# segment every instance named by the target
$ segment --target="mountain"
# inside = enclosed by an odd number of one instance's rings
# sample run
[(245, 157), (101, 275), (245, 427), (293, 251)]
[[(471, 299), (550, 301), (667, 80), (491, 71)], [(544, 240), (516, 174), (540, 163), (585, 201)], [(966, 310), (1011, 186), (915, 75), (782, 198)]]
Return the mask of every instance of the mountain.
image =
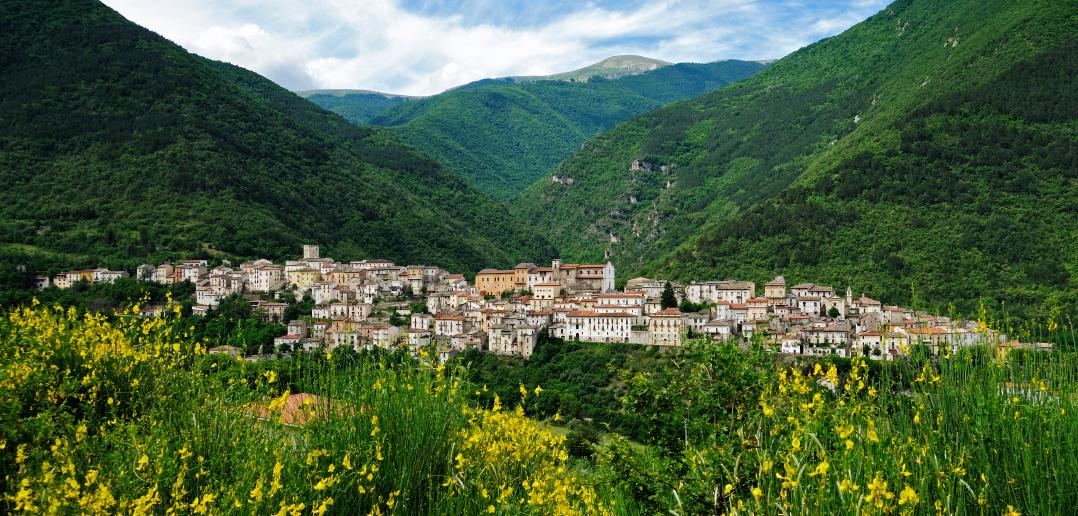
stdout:
[(575, 81), (586, 82), (595, 77), (614, 79), (650, 72), (672, 64), (665, 61), (634, 55), (621, 55), (607, 58), (586, 67), (572, 71), (554, 74), (547, 76), (528, 76), (512, 77), (517, 82), (524, 82), (542, 80)]
[[(367, 90), (337, 89), (296, 91), (296, 94), (313, 102), (325, 109), (332, 111), (357, 124), (366, 124), (382, 113), (403, 103), (424, 97), (391, 94)], [(517, 76), (495, 79), (485, 79), (448, 90), (452, 91), (463, 88), (471, 89), (479, 85), (495, 82), (532, 82), (549, 80), (586, 82), (593, 77), (613, 79), (640, 74), (670, 65), (668, 62), (639, 56), (626, 55), (610, 57), (592, 65), (577, 70), (545, 76)]]
[(413, 145), (459, 172), (481, 191), (498, 199), (508, 199), (542, 176), (590, 137), (628, 118), (677, 100), (695, 96), (749, 76), (763, 68), (760, 63), (741, 61), (722, 61), (708, 64), (681, 64), (666, 66), (650, 72), (609, 80), (597, 77), (587, 82), (552, 81), (517, 82), (513, 79), (494, 79), (477, 82), (431, 97), (408, 102), (391, 109), (372, 119), (371, 124), (387, 127), (404, 142)]
[(327, 90), (311, 90), (294, 92), (299, 96), (307, 99), (325, 109), (336, 113), (355, 124), (365, 124), (378, 115), (389, 109), (419, 97), (383, 93), (366, 90), (331, 89)]
[(402, 262), (437, 264), (460, 272), (552, 255), (551, 246), (448, 170), (379, 129), (357, 127), (247, 70), (195, 56), (93, 0), (57, 2), (20, 0), (0, 3), (0, 175), (0, 252), (7, 261), (19, 259), (38, 266), (49, 261), (57, 266), (134, 263), (146, 257), (194, 254), (206, 243), (229, 255), (277, 258), (296, 255), (302, 242), (323, 243), (327, 253), (339, 258), (385, 257)]
[(901, 0), (838, 36), (812, 44), (772, 64), (760, 74), (716, 92), (647, 113), (595, 138), (511, 203), (515, 210), (547, 233), (564, 258), (581, 260), (611, 257), (623, 278), (639, 273), (682, 279), (739, 277), (763, 282), (773, 276), (854, 286), (900, 302), (938, 301), (970, 314), (980, 305), (1045, 314), (1054, 307), (1074, 312), (1078, 304), (1078, 56), (1078, 11), (1072, 1), (960, 0), (942, 3), (923, 0)]

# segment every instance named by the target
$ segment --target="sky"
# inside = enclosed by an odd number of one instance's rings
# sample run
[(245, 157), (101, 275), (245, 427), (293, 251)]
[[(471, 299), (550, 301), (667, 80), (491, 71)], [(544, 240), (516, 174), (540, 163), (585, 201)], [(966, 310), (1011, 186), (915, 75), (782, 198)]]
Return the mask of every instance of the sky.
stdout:
[(614, 55), (633, 54), (675, 62), (710, 62), (725, 59), (774, 60), (810, 43), (838, 33), (882, 9), (889, 2), (876, 0), (401, 0), (169, 0), (103, 0), (121, 14), (200, 55), (251, 69), (290, 89), (365, 89), (407, 95), (431, 95), (478, 79), (516, 75), (545, 75), (577, 69)]

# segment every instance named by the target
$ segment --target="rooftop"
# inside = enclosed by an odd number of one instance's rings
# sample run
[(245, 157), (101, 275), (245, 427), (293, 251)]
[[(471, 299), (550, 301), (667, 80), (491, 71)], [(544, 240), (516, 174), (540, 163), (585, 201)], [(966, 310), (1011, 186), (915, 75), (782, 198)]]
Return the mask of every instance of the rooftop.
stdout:
[(568, 313), (568, 317), (606, 317), (629, 318), (637, 317), (632, 314), (622, 312), (602, 313), (591, 310), (576, 310)]

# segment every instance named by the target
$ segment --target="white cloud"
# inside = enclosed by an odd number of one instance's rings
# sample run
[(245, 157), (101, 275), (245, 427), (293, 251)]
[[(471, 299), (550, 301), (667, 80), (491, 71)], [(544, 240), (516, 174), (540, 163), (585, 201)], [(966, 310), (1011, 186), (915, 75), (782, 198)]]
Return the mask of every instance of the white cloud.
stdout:
[(614, 10), (586, 3), (542, 23), (519, 27), (466, 20), (461, 15), (437, 16), (412, 13), (395, 0), (306, 0), (301, 3), (279, 0), (247, 0), (226, 3), (215, 0), (177, 0), (161, 3), (142, 0), (104, 0), (122, 14), (201, 55), (231, 62), (260, 73), (291, 89), (359, 88), (407, 94), (433, 94), (461, 84), (487, 77), (549, 74), (577, 68), (615, 54), (639, 54), (671, 61), (704, 62), (728, 58), (759, 59), (780, 57), (818, 38), (838, 32), (877, 10), (884, 2), (869, 0), (849, 0), (856, 5), (819, 10), (772, 4), (759, 0), (655, 0), (629, 10)]

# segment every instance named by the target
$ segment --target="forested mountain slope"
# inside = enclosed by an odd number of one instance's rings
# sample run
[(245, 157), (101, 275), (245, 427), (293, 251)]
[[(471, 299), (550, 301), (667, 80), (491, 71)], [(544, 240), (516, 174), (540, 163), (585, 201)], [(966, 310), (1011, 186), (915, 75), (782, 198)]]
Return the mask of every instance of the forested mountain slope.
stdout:
[(631, 117), (674, 101), (716, 89), (756, 73), (764, 65), (745, 61), (723, 61), (709, 64), (682, 64), (666, 66), (651, 72), (611, 80), (595, 77), (587, 82), (553, 81), (518, 82), (511, 78), (480, 81), (431, 97), (405, 103), (389, 110), (371, 120), (373, 124), (387, 127), (402, 140), (422, 150), (461, 174), (484, 193), (504, 199), (516, 194), (544, 174), (595, 134)]
[(362, 90), (310, 90), (308, 91), (297, 91), (296, 94), (316, 104), (325, 109), (336, 113), (353, 123), (360, 124), (367, 124), (372, 119), (382, 113), (394, 107), (420, 97), (415, 97)]
[(893, 300), (951, 302), (968, 313), (982, 301), (1016, 310), (1055, 307), (1074, 311), (1078, 295), (1078, 4), (1066, 1), (951, 1), (901, 0), (842, 34), (801, 49), (749, 79), (719, 91), (648, 113), (597, 137), (513, 202), (518, 212), (543, 229), (568, 259), (613, 259), (622, 274), (645, 273), (674, 278), (737, 277), (762, 281), (778, 273), (801, 280), (848, 284)]
[(512, 219), (505, 209), (472, 189), (462, 179), (380, 129), (357, 127), (246, 70), (197, 57), (92, 0), (58, 2), (18, 0), (0, 3), (0, 181), (0, 240), (5, 260), (23, 259), (37, 265), (50, 261), (67, 266), (134, 262), (145, 257), (194, 253), (203, 242), (232, 255), (276, 258), (297, 255), (300, 242), (322, 243), (327, 253), (340, 259), (382, 256), (405, 262), (438, 264), (460, 272), (548, 256), (553, 252), (546, 242)]

